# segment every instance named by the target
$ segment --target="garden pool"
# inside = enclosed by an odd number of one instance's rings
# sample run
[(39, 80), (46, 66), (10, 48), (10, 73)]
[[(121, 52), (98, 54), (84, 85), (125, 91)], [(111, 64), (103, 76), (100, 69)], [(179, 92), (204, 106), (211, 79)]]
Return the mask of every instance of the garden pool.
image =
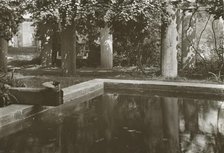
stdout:
[(10, 135), (0, 138), (0, 153), (155, 153), (178, 152), (200, 152), (213, 153), (224, 152), (224, 102), (216, 100), (193, 99), (189, 98), (166, 97), (155, 95), (145, 96), (147, 95), (136, 95), (107, 92), (103, 95), (82, 103), (77, 104), (67, 113), (59, 112), (58, 117), (45, 120), (43, 116), (41, 119), (35, 117), (31, 127)]

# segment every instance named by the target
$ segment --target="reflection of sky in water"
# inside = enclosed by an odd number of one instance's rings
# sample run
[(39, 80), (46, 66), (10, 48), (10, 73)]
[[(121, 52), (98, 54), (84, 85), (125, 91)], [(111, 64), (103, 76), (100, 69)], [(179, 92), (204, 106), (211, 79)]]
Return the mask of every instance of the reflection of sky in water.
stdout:
[(218, 110), (216, 109), (208, 109), (206, 113), (200, 112), (199, 115), (199, 127), (200, 131), (207, 133), (217, 132), (217, 124)]
[[(224, 104), (220, 101), (199, 100), (176, 98), (163, 98), (156, 96), (154, 97), (122, 95), (114, 94), (107, 94), (92, 101), (77, 105), (71, 112), (60, 112), (57, 118), (52, 118), (52, 125), (48, 125), (49, 121), (41, 124), (35, 121), (33, 127), (7, 137), (0, 140), (0, 152), (9, 152), (34, 153), (38, 152), (45, 153), (68, 153), (72, 152), (85, 153), (137, 153), (164, 153), (168, 152), (167, 149), (176, 145), (167, 145), (168, 142), (173, 142), (168, 139), (180, 139), (181, 149), (183, 153), (222, 153), (224, 141), (223, 140), (224, 131), (223, 127), (224, 119)], [(172, 117), (170, 121), (163, 120), (173, 116), (178, 115), (179, 111), (179, 124)], [(175, 132), (171, 129), (175, 127), (175, 122), (180, 130)], [(57, 120), (63, 121), (63, 124), (57, 122)], [(173, 104), (175, 101), (178, 107)], [(175, 112), (175, 108), (180, 109)], [(170, 138), (166, 138), (167, 134)], [(165, 108), (171, 106), (171, 108)]]

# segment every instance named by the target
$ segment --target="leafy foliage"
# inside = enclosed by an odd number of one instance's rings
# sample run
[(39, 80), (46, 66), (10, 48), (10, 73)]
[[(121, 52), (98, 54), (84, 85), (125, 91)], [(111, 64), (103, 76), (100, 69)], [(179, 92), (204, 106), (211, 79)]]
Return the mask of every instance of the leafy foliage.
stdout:
[(25, 5), (23, 0), (0, 0), (0, 36), (1, 37), (5, 38), (7, 40), (11, 39), (12, 35), (16, 33), (20, 22), (23, 20), (22, 15), (24, 12)]
[[(84, 35), (87, 35), (87, 41), (90, 46), (94, 46), (94, 41), (98, 39), (99, 35), (100, 29), (106, 26), (110, 27), (111, 31), (114, 35), (114, 47), (119, 53), (117, 54), (124, 54), (129, 57), (131, 56), (135, 58), (134, 60), (136, 61), (136, 55), (138, 55), (138, 47), (140, 43), (142, 48), (143, 46), (144, 39), (148, 39), (155, 38), (156, 41), (151, 40), (154, 44), (158, 43), (158, 39), (160, 24), (161, 7), (160, 3), (156, 1), (152, 2), (147, 0), (142, 1), (140, 0), (88, 0), (90, 1), (84, 0), (53, 0), (55, 1), (47, 0), (34, 0), (29, 3), (28, 7), (32, 15), (35, 25), (37, 25), (38, 33), (40, 37), (45, 37), (50, 36), (56, 31), (60, 31), (70, 25), (75, 21), (77, 33)], [(118, 44), (127, 47), (121, 53), (118, 48)], [(48, 24), (47, 28), (43, 26)], [(153, 31), (149, 29), (154, 29)]]
[(161, 5), (158, 1), (153, 2), (145, 0), (146, 1), (134, 0), (126, 0), (120, 1), (116, 0), (106, 1), (99, 0), (97, 1), (89, 1), (81, 4), (79, 12), (78, 23), (77, 29), (80, 33), (87, 34), (90, 41), (96, 40), (99, 35), (100, 28), (107, 26), (111, 28), (111, 33), (113, 33), (114, 41), (114, 49), (116, 53), (115, 55), (119, 61), (119, 57), (127, 59), (129, 64), (131, 64), (129, 61), (132, 61), (132, 64), (136, 64), (139, 58), (142, 58), (145, 53), (148, 55), (155, 51), (160, 49), (152, 47), (152, 50), (147, 50), (151, 53), (147, 53), (146, 48), (143, 44), (145, 39), (150, 39), (150, 44), (153, 46), (157, 46), (154, 44), (158, 44), (160, 27), (161, 21)]
[(206, 6), (208, 9), (207, 9), (210, 14), (213, 14), (215, 19), (219, 19), (221, 16), (224, 20), (224, 1), (222, 0), (198, 0), (198, 3)]
[(18, 102), (18, 101), (15, 96), (11, 94), (9, 90), (11, 86), (12, 87), (25, 87), (25, 84), (22, 82), (18, 80), (14, 79), (13, 75), (14, 73), (13, 71), (11, 76), (10, 76), (6, 74), (0, 75), (0, 107), (3, 107), (8, 105), (12, 103), (13, 102)]
[[(129, 64), (152, 64), (148, 61), (159, 61), (160, 39), (161, 14), (165, 18), (168, 14), (165, 12), (166, 2), (162, 2), (155, 0), (154, 1), (150, 0), (28, 0), (28, 8), (30, 13), (32, 13), (32, 17), (37, 28), (37, 34), (41, 37), (45, 38), (52, 35), (56, 31), (61, 31), (75, 22), (77, 32), (86, 36), (89, 46), (95, 46), (95, 40), (98, 40), (100, 29), (106, 26), (110, 27), (111, 31), (114, 36), (114, 44), (115, 56), (119, 58), (124, 58), (130, 61)], [(223, 16), (223, 0), (197, 0), (193, 3), (189, 0), (176, 0), (171, 3), (180, 9), (206, 7), (208, 12), (214, 14), (215, 20)], [(146, 39), (149, 43), (144, 43)], [(155, 60), (151, 58), (156, 57)]]

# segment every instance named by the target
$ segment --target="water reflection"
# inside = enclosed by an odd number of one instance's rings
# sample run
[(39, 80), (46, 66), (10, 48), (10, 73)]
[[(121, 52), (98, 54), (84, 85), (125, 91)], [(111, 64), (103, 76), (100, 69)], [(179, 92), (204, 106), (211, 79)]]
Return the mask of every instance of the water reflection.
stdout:
[(15, 153), (131, 153), (174, 153), (178, 152), (191, 153), (203, 152), (210, 153), (219, 153), (224, 152), (224, 103), (220, 101), (189, 99), (152, 96), (153, 97), (141, 96), (136, 96), (112, 94), (106, 94), (88, 102), (77, 105), (72, 114), (63, 118), (63, 123), (60, 123), (51, 121), (50, 124), (45, 122), (37, 122), (30, 128), (4, 138), (0, 140), (0, 152)]

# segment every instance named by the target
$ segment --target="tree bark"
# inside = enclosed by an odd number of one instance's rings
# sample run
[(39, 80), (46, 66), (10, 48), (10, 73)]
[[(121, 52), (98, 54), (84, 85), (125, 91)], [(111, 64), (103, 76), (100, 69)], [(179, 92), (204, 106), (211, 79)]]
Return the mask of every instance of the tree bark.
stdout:
[(111, 69), (113, 68), (113, 38), (111, 33), (110, 35), (110, 28), (109, 28), (106, 26), (105, 28), (101, 29), (100, 36), (101, 53), (101, 66), (102, 68)]
[(162, 76), (167, 77), (177, 77), (178, 73), (178, 69), (177, 52), (178, 39), (178, 35), (177, 14), (177, 9), (170, 2), (170, 0), (168, 0), (167, 3), (166, 10), (170, 17), (166, 20), (167, 22), (162, 21), (161, 36), (162, 40), (161, 38), (161, 70)]
[(164, 148), (165, 153), (176, 153), (180, 152), (179, 143), (179, 120), (178, 111), (179, 113), (178, 104), (178, 100), (177, 98), (163, 97), (161, 99), (161, 104), (163, 120), (163, 129), (165, 141), (165, 150)]
[(6, 74), (7, 70), (7, 58), (8, 48), (8, 44), (7, 40), (4, 40), (6, 39), (0, 37), (0, 72), (5, 72)]
[(70, 26), (69, 26), (64, 30), (61, 33), (61, 43), (62, 61), (62, 65), (63, 75), (67, 76), (71, 76), (76, 74), (76, 43), (75, 24), (74, 24)]
[(52, 65), (52, 36), (51, 38), (50, 34), (45, 34), (48, 33), (49, 29), (51, 28), (50, 25), (44, 24), (40, 24), (38, 28), (39, 28), (41, 36), (41, 52), (40, 56), (41, 60), (41, 65), (45, 67), (47, 66), (47, 67)]
[(52, 65), (55, 66), (59, 66), (59, 64), (57, 64), (57, 53), (61, 52), (60, 51), (60, 37), (59, 32), (54, 31), (56, 32), (53, 33), (52, 40)]
[(52, 39), (49, 35), (49, 38), (47, 38), (44, 40), (42, 40), (41, 45), (41, 65), (44, 66), (48, 67), (52, 65)]

